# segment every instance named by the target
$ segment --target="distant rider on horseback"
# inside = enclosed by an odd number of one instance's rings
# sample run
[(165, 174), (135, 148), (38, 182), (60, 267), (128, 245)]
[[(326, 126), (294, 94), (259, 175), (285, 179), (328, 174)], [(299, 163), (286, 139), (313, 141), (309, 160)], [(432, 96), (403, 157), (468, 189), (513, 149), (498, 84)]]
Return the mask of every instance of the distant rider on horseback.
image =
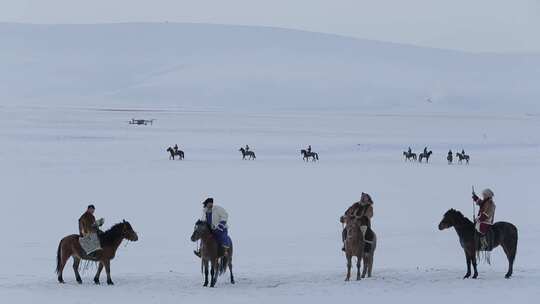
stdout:
[(311, 145), (308, 145), (307, 149), (306, 149), (308, 154), (310, 154), (312, 150), (312, 149)]
[[(369, 194), (363, 192), (361, 196), (360, 201), (356, 202), (345, 211), (344, 215), (340, 217), (340, 221), (342, 224), (346, 224), (347, 218), (348, 216), (362, 217), (364, 216), (371, 220), (373, 216), (373, 202)], [(344, 243), (347, 236), (347, 231), (345, 227), (342, 232), (342, 239)], [(344, 247), (341, 249), (344, 250)]]
[(104, 223), (103, 217), (96, 221), (94, 214), (95, 210), (95, 206), (91, 204), (79, 219), (78, 222), (79, 228), (80, 242), (81, 246), (88, 256), (98, 250), (101, 250), (101, 247), (98, 236), (99, 229)]
[(493, 199), (494, 195), (493, 191), (489, 189), (482, 190), (482, 199), (480, 199), (474, 192), (472, 197), (473, 201), (480, 207), (477, 216), (475, 220), (475, 225), (476, 229), (481, 235), (480, 241), (481, 241), (482, 248), (488, 248), (488, 242), (486, 236), (494, 222), (494, 218), (496, 206)]
[(174, 147), (174, 152), (177, 153), (178, 153), (179, 149), (178, 145), (176, 143)]
[[(228, 235), (228, 214), (225, 209), (219, 206), (215, 205), (213, 198), (207, 198), (203, 203), (203, 213), (201, 217), (201, 221), (206, 222), (210, 226), (213, 235), (217, 242), (220, 246), (219, 251), (220, 255), (228, 255), (228, 250), (231, 246), (231, 240)], [(196, 250), (195, 254), (200, 257), (200, 250)]]
[(246, 154), (248, 152), (250, 148), (249, 145), (246, 144), (245, 149)]
[(409, 157), (410, 156), (412, 155), (412, 150), (410, 146), (408, 148), (408, 153), (407, 151)]

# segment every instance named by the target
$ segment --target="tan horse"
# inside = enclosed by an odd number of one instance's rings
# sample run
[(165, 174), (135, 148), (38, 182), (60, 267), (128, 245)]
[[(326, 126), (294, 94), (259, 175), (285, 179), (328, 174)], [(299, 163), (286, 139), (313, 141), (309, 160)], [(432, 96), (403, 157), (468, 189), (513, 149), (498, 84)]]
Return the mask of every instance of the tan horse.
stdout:
[(117, 250), (123, 240), (138, 241), (138, 235), (132, 228), (129, 222), (124, 221), (115, 225), (105, 232), (98, 234), (102, 249), (96, 252), (91, 256), (86, 255), (79, 242), (79, 235), (75, 234), (69, 235), (65, 237), (60, 241), (57, 252), (57, 262), (56, 271), (59, 283), (64, 283), (62, 275), (63, 270), (69, 258), (73, 256), (73, 267), (77, 282), (82, 285), (82, 280), (79, 273), (80, 260), (87, 260), (94, 261), (99, 263), (98, 269), (94, 279), (95, 284), (100, 284), (99, 278), (104, 266), (107, 274), (107, 284), (114, 285), (110, 273), (110, 262), (115, 256)]
[(362, 235), (362, 233), (359, 222), (355, 216), (347, 216), (346, 220), (346, 225), (347, 237), (345, 240), (344, 246), (347, 263), (347, 273), (345, 281), (350, 281), (352, 262), (352, 257), (357, 257), (357, 276), (356, 280), (360, 280), (360, 271), (361, 261), (364, 255), (364, 248), (365, 244)]

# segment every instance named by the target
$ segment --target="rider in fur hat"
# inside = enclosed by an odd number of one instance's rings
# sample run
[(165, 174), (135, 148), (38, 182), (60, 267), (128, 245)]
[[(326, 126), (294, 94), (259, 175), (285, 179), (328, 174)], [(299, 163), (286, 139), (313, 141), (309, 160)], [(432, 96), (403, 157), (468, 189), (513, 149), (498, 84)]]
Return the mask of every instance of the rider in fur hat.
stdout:
[[(373, 201), (369, 194), (363, 192), (361, 196), (360, 201), (356, 202), (345, 211), (344, 215), (340, 217), (340, 221), (342, 224), (346, 224), (347, 218), (351, 216), (357, 217), (359, 218), (365, 216), (370, 220), (373, 216)], [(342, 239), (344, 243), (347, 237), (347, 232), (345, 227), (342, 232)], [(344, 250), (344, 247), (341, 249)]]
[(494, 221), (494, 218), (496, 206), (493, 199), (494, 195), (493, 191), (489, 189), (482, 190), (482, 198), (480, 198), (475, 194), (473, 193), (472, 199), (480, 208), (478, 212), (477, 216), (475, 220), (475, 226), (477, 231), (482, 235), (481, 240), (483, 247), (487, 247), (487, 241), (485, 237), (490, 228)]

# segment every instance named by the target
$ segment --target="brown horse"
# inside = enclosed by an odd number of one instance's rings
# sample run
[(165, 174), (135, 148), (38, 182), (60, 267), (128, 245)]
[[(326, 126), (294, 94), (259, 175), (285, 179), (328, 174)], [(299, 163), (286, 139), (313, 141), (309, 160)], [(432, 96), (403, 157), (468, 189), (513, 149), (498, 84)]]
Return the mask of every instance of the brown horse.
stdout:
[(364, 255), (364, 249), (365, 243), (362, 234), (361, 225), (356, 216), (347, 216), (346, 221), (346, 227), (347, 237), (344, 244), (345, 252), (347, 263), (347, 273), (345, 281), (349, 281), (351, 275), (352, 257), (357, 257), (357, 275), (356, 280), (360, 280), (360, 272), (361, 262)]
[(94, 261), (99, 263), (98, 269), (94, 279), (95, 284), (100, 284), (99, 277), (104, 266), (107, 274), (107, 284), (114, 285), (110, 273), (110, 262), (114, 257), (119, 246), (124, 239), (131, 241), (138, 241), (138, 234), (133, 230), (129, 222), (123, 220), (123, 222), (116, 224), (106, 231), (98, 234), (102, 249), (96, 252), (91, 256), (86, 255), (79, 242), (79, 235), (75, 234), (69, 235), (65, 237), (60, 241), (57, 252), (57, 262), (56, 271), (59, 283), (64, 283), (62, 275), (63, 270), (69, 258), (73, 256), (73, 267), (77, 282), (82, 285), (82, 280), (79, 271), (80, 260), (85, 260)]
[(222, 255), (219, 254), (219, 246), (211, 231), (210, 227), (207, 223), (200, 220), (196, 222), (193, 234), (190, 239), (194, 242), (201, 240), (201, 245), (200, 249), (201, 257), (201, 271), (204, 271), (205, 278), (204, 287), (208, 286), (208, 267), (211, 266), (210, 273), (211, 274), (210, 287), (214, 287), (217, 281), (218, 276), (226, 272), (228, 266), (230, 273), (230, 280), (231, 284), (235, 283), (232, 267), (233, 246), (228, 249), (226, 254)]

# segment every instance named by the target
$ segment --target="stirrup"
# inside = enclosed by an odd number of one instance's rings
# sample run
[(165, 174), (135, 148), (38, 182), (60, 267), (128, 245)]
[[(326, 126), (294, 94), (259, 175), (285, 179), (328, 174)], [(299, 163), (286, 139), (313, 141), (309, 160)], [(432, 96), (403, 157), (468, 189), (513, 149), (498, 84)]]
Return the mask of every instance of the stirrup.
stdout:
[(197, 257), (201, 258), (201, 251), (199, 250), (194, 250), (193, 252)]

